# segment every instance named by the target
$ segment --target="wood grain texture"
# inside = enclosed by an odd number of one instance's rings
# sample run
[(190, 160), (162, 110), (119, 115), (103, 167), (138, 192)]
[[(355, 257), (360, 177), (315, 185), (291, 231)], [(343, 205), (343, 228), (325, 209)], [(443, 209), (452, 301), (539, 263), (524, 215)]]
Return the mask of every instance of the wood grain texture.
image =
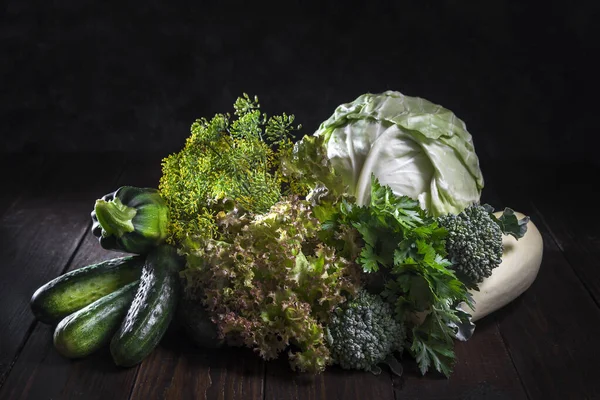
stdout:
[[(72, 360), (63, 357), (54, 349), (52, 339), (53, 327), (38, 322), (0, 392), (0, 399), (5, 395), (9, 398), (34, 399), (43, 397), (50, 398), (61, 398), (76, 397), (84, 395), (90, 399), (127, 399), (135, 376), (135, 369), (129, 370), (116, 368), (107, 349), (103, 349), (96, 354), (79, 360)], [(68, 269), (73, 270), (94, 263), (119, 256), (121, 253), (108, 252), (100, 247), (97, 240), (88, 230), (82, 243)], [(39, 388), (44, 388), (41, 394)]]
[(17, 154), (6, 154), (0, 157), (0, 171), (11, 171), (8, 173), (3, 174), (2, 185), (3, 189), (0, 192), (0, 218), (8, 208), (28, 189), (38, 182), (42, 175), (44, 161), (48, 158), (40, 154)]
[(98, 193), (113, 185), (121, 167), (118, 163), (116, 169), (108, 169), (100, 163), (94, 163), (87, 157), (79, 156), (71, 159), (60, 158), (56, 160), (45, 170), (39, 183), (33, 187), (3, 215), (0, 221), (0, 258), (2, 262), (0, 285), (0, 293), (3, 293), (3, 306), (0, 311), (0, 382), (4, 381), (4, 377), (20, 347), (24, 342), (34, 320), (29, 308), (29, 301), (34, 291), (40, 286), (61, 273), (65, 268), (82, 238), (90, 223), (89, 214), (95, 198), (92, 193)]
[[(489, 172), (483, 200), (499, 208), (507, 205), (531, 215), (544, 237), (544, 258), (539, 276), (531, 288), (511, 304), (479, 322), (474, 336), (467, 343), (456, 343), (457, 364), (450, 380), (435, 374), (420, 377), (413, 362), (405, 360), (405, 377), (392, 379), (387, 369), (379, 376), (357, 371), (344, 371), (336, 366), (316, 377), (291, 372), (285, 356), (276, 361), (265, 363), (248, 349), (205, 350), (194, 347), (174, 323), (156, 350), (139, 366), (128, 369), (115, 367), (107, 348), (81, 361), (64, 359), (52, 347), (52, 327), (34, 323), (29, 311), (28, 300), (35, 288), (62, 272), (66, 266), (72, 269), (120, 255), (101, 249), (89, 231), (89, 213), (93, 200), (123, 184), (156, 187), (160, 173), (160, 157), (116, 157), (108, 168), (81, 158), (57, 164), (43, 172), (39, 183), (13, 203), (0, 218), (0, 256), (2, 260), (0, 287), (5, 305), (0, 311), (0, 355), (10, 373), (0, 389), (0, 399), (76, 398), (95, 399), (172, 399), (195, 398), (218, 399), (461, 399), (600, 399), (600, 385), (595, 378), (595, 357), (599, 354), (600, 310), (593, 299), (596, 270), (593, 262), (595, 248), (585, 249), (597, 242), (598, 236), (578, 215), (592, 209), (592, 205), (583, 205), (566, 212), (558, 197), (544, 203), (552, 179), (540, 174), (536, 185), (528, 185), (526, 180), (517, 184), (507, 176)], [(126, 164), (122, 174), (116, 182), (115, 163)], [(578, 187), (572, 182), (559, 186), (561, 191)], [(96, 176), (95, 182), (83, 182), (86, 176)], [(598, 216), (588, 220), (597, 227)], [(86, 166), (75, 171), (72, 165)]]
[[(88, 399), (128, 399), (138, 368), (127, 369), (115, 367), (107, 347), (97, 353), (80, 360), (72, 360), (62, 357), (54, 350), (52, 340), (53, 327), (38, 323), (26, 344), (4, 386), (0, 392), (0, 398), (6, 396), (24, 399), (49, 398), (71, 398), (84, 397)], [(134, 183), (140, 186), (155, 186), (160, 169), (155, 166), (160, 163), (155, 160), (131, 159), (127, 161), (122, 157), (116, 156), (125, 166), (122, 173), (120, 168), (113, 165), (115, 176), (120, 175), (120, 178), (98, 192), (90, 193), (89, 209), (85, 214), (88, 218), (95, 199), (108, 192), (113, 191), (120, 185)], [(102, 249), (90, 231), (91, 221), (89, 219), (83, 241), (69, 265), (68, 270), (76, 269), (94, 263), (125, 255), (121, 253)]]
[(456, 342), (455, 349), (457, 361), (451, 376), (448, 380), (440, 374), (434, 373), (429, 373), (425, 376), (420, 376), (415, 363), (409, 361), (405, 363), (405, 377), (394, 380), (397, 399), (443, 400), (484, 399), (528, 399), (498, 330), (493, 314), (477, 322), (474, 336), (466, 342)]
[(172, 326), (161, 343), (145, 361), (140, 366), (135, 386), (132, 392), (132, 399), (184, 399), (263, 400), (264, 370), (264, 364), (262, 360), (247, 349), (232, 348), (207, 350), (195, 347), (182, 333)]
[(597, 304), (600, 304), (600, 269), (597, 264), (600, 257), (600, 215), (597, 211), (597, 202), (593, 200), (595, 196), (593, 184), (600, 179), (600, 167), (587, 164), (575, 164), (551, 165), (545, 164), (527, 167), (531, 174), (536, 173), (538, 178), (519, 182), (515, 189), (522, 195), (519, 201), (526, 197), (532, 204), (532, 209), (538, 212), (547, 228), (550, 235)]
[[(523, 179), (520, 184), (509, 173), (498, 174), (493, 177), (499, 183), (497, 188), (501, 207), (509, 206), (530, 216), (540, 231), (544, 241), (544, 251), (542, 264), (537, 279), (525, 293), (495, 314), (499, 322), (500, 331), (530, 399), (589, 399), (600, 398), (600, 384), (596, 377), (597, 357), (600, 352), (600, 310), (591, 295), (557, 245), (546, 224), (547, 218), (538, 212), (534, 204), (528, 200), (527, 195), (533, 189), (525, 190), (524, 182), (531, 182), (533, 186), (540, 188), (535, 179)], [(538, 171), (537, 182), (550, 181), (548, 172)], [(548, 197), (557, 194), (550, 185), (545, 193)]]
[(384, 369), (380, 375), (374, 375), (368, 372), (358, 371), (346, 371), (336, 366), (328, 368), (324, 373), (315, 376), (302, 374), (292, 371), (287, 360), (287, 355), (283, 354), (278, 359), (267, 364), (265, 395), (265, 400), (288, 399), (301, 400), (308, 399), (312, 400), (321, 399), (369, 399), (394, 400), (394, 393), (389, 372)]
[(64, 358), (57, 353), (52, 344), (53, 327), (45, 324), (37, 324), (0, 392), (0, 399), (71, 399), (75, 398), (88, 399), (128, 399), (135, 375), (135, 371), (119, 369), (115, 367), (109, 352), (106, 348), (84, 359), (72, 360)]

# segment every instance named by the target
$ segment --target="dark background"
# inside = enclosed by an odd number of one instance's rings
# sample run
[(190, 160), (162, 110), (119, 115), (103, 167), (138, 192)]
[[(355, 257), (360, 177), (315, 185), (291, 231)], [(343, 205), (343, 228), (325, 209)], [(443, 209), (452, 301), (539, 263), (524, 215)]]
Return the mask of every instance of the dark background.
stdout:
[[(472, 399), (600, 399), (598, 364), (600, 328), (600, 217), (594, 194), (600, 175), (598, 151), (600, 1), (550, 0), (539, 2), (516, 0), (428, 0), (381, 2), (321, 1), (313, 6), (283, 0), (275, 5), (223, 2), (68, 0), (0, 0), (0, 335), (0, 398), (63, 398), (67, 396), (110, 399), (186, 398), (204, 392), (206, 398), (279, 399), (283, 398)], [(534, 284), (518, 299), (479, 323), (471, 341), (457, 343), (458, 364), (451, 380), (418, 376), (414, 364), (405, 364), (405, 375), (400, 381), (386, 373), (350, 375), (333, 368), (309, 384), (290, 370), (285, 359), (265, 364), (250, 353), (194, 350), (176, 333), (165, 340), (139, 368), (116, 369), (108, 351), (71, 363), (52, 348), (53, 327), (35, 322), (28, 301), (37, 288), (60, 274), (117, 255), (103, 250), (90, 232), (93, 200), (122, 185), (157, 186), (161, 158), (183, 146), (193, 119), (228, 110), (241, 92), (258, 95), (267, 113), (294, 112), (308, 135), (341, 104), (366, 93), (391, 89), (426, 98), (450, 109), (466, 122), (479, 154), (486, 183), (482, 200), (501, 209), (507, 205), (530, 216), (544, 238), (543, 262)]]
[(449, 108), (467, 123), (480, 157), (493, 162), (527, 158), (539, 162), (598, 162), (596, 143), (597, 125), (596, 77), (599, 64), (593, 59), (598, 50), (598, 2), (547, 1), (541, 6), (503, 0), (477, 1), (448, 0), (431, 2), (319, 2), (315, 6), (283, 1), (270, 6), (247, 2), (121, 2), (111, 5), (101, 1), (11, 1), (3, 3), (0, 25), (0, 115), (0, 152), (72, 152), (135, 151), (166, 155), (182, 147), (193, 119), (231, 110), (234, 99), (243, 92), (258, 95), (266, 113), (293, 112), (308, 135), (342, 103), (349, 102), (364, 92), (379, 92), (390, 89), (425, 98)]

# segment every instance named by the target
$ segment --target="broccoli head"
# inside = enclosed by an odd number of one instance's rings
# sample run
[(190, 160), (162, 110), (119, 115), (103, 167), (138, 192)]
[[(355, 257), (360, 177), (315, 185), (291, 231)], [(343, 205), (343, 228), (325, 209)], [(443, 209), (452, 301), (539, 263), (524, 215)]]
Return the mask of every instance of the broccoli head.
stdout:
[(394, 319), (391, 307), (378, 295), (371, 294), (362, 289), (354, 299), (337, 308), (332, 314), (330, 322), (327, 327), (327, 339), (333, 361), (345, 369), (353, 369), (370, 371), (374, 373), (378, 373), (382, 370), (376, 365), (383, 362), (395, 352), (402, 352), (406, 334), (405, 327), (403, 323)]
[(446, 240), (446, 249), (448, 253), (448, 258), (453, 262), (453, 267), (457, 274), (468, 286), (473, 287), (482, 282), (484, 278), (488, 277), (492, 274), (492, 270), (500, 264), (503, 250), (502, 241), (502, 229), (492, 217), (489, 206), (471, 205), (457, 215), (449, 214), (438, 218), (438, 223), (449, 231)]

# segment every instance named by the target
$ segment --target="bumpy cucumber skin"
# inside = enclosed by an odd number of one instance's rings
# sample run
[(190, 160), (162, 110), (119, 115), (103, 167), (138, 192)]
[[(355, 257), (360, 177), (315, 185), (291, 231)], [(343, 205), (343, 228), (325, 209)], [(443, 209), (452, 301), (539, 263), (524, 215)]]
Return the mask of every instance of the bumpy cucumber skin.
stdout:
[(56, 278), (42, 286), (33, 294), (30, 303), (33, 314), (39, 321), (49, 324), (56, 324), (65, 317), (124, 286), (132, 282), (140, 279), (144, 256), (128, 256), (102, 262), (77, 269)]
[(157, 248), (148, 254), (137, 291), (134, 299), (119, 329), (111, 340), (110, 349), (115, 364), (119, 366), (130, 367), (139, 363), (152, 352), (162, 338), (175, 314), (180, 291), (180, 282), (179, 273), (184, 263), (182, 258), (178, 256), (176, 251), (172, 246), (164, 245)]
[(66, 358), (80, 358), (91, 354), (108, 344), (120, 325), (134, 297), (139, 281), (135, 281), (112, 293), (99, 299), (65, 318), (56, 326), (53, 338), (56, 350)]

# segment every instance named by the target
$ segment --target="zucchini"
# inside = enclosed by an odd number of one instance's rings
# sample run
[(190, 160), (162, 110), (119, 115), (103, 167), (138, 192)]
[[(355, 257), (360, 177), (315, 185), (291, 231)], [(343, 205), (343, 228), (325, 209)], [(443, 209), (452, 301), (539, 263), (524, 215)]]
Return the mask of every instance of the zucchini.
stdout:
[(134, 299), (122, 323), (120, 328), (111, 340), (110, 349), (115, 365), (129, 367), (137, 364), (150, 354), (163, 337), (175, 313), (180, 292), (179, 273), (183, 265), (183, 258), (177, 255), (176, 249), (166, 244), (158, 247), (148, 254), (137, 291)]
[(101, 246), (106, 249), (121, 251), (138, 254), (145, 254), (164, 242), (166, 238), (169, 218), (167, 205), (157, 189), (151, 188), (140, 188), (128, 186), (123, 186), (114, 192), (106, 195), (96, 201), (94, 209), (91, 214), (93, 223), (92, 232), (99, 240)]
[(53, 335), (54, 346), (61, 355), (68, 358), (80, 358), (91, 354), (109, 343), (111, 338), (119, 327), (134, 297), (139, 281), (135, 281), (112, 293), (107, 295), (66, 317), (57, 325)]
[(33, 294), (30, 304), (33, 313), (39, 321), (49, 324), (56, 324), (65, 317), (124, 286), (140, 278), (142, 266), (144, 262), (144, 256), (128, 256), (98, 263), (74, 270), (52, 280), (41, 287)]

